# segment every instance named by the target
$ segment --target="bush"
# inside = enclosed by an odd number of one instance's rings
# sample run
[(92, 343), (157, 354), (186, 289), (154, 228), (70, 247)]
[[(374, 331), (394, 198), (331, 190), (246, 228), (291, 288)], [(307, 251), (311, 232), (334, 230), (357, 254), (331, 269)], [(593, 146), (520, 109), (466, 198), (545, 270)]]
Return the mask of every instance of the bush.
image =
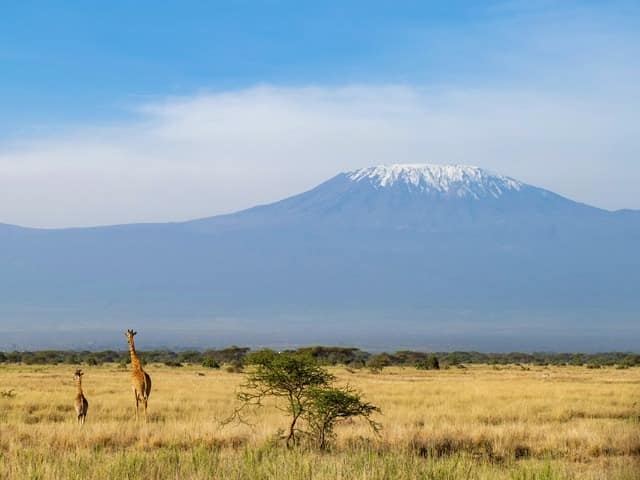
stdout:
[(73, 353), (68, 353), (70, 354), (65, 355), (64, 362), (66, 364), (74, 364), (76, 365), (81, 363), (79, 358), (77, 354)]
[(206, 350), (203, 354), (203, 358), (211, 358), (220, 364), (235, 363), (244, 364), (244, 361), (249, 351), (249, 348), (236, 346), (232, 346), (219, 350)]
[(575, 366), (580, 366), (584, 365), (585, 361), (584, 355), (580, 354), (574, 354), (571, 359), (569, 363), (570, 365)]
[(178, 354), (178, 362), (195, 363), (200, 363), (202, 356), (200, 352), (196, 351), (183, 351)]
[(13, 363), (19, 363), (23, 361), (23, 356), (20, 352), (14, 351), (6, 354), (7, 361)]
[(211, 358), (205, 358), (202, 363), (202, 367), (209, 368), (219, 369), (220, 368), (220, 364), (215, 360)]
[(308, 355), (313, 358), (315, 362), (321, 365), (342, 365), (354, 367), (355, 366), (361, 366), (365, 364), (370, 355), (366, 352), (364, 352), (357, 348), (349, 347), (336, 347), (315, 346), (300, 348), (294, 353)]
[(242, 362), (238, 361), (231, 361), (226, 367), (226, 371), (229, 373), (242, 373), (244, 370), (244, 366)]
[(376, 373), (380, 373), (383, 369), (385, 367), (392, 365), (391, 357), (386, 353), (375, 355), (370, 358), (367, 363), (367, 367), (369, 368), (371, 372)]
[(440, 368), (438, 359), (435, 355), (431, 355), (424, 359), (418, 360), (415, 365), (415, 368), (421, 370), (439, 370)]
[(90, 366), (95, 366), (99, 363), (95, 356), (90, 356), (86, 358), (85, 363)]
[(461, 361), (457, 352), (452, 352), (446, 356), (446, 361), (447, 365), (452, 366), (457, 366)]
[(181, 362), (172, 360), (167, 360), (169, 361), (165, 361), (164, 364), (165, 365), (169, 367), (182, 367), (183, 365)]

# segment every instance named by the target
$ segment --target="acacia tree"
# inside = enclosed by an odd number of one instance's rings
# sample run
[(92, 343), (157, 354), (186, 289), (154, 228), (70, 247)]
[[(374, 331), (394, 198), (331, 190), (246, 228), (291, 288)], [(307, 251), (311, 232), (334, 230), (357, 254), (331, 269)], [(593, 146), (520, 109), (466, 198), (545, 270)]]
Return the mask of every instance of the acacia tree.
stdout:
[(371, 414), (380, 412), (379, 408), (362, 400), (361, 394), (349, 386), (337, 387), (314, 389), (310, 392), (310, 406), (303, 415), (309, 427), (317, 446), (321, 449), (326, 449), (329, 441), (333, 440), (335, 436), (334, 429), (336, 423), (354, 417), (361, 417), (366, 420), (374, 432), (378, 432), (381, 426), (371, 418)]
[(326, 448), (328, 440), (333, 439), (333, 426), (340, 420), (355, 416), (363, 416), (377, 433), (380, 426), (369, 418), (371, 414), (379, 411), (377, 407), (362, 401), (359, 393), (349, 387), (336, 388), (332, 385), (336, 378), (326, 370), (318, 365), (307, 355), (302, 355), (290, 352), (278, 353), (271, 350), (263, 350), (247, 356), (247, 363), (253, 367), (238, 394), (240, 404), (228, 421), (237, 420), (244, 421), (241, 414), (249, 407), (261, 407), (265, 398), (274, 398), (281, 403), (278, 407), (289, 415), (290, 419), (286, 442), (287, 447), (296, 442), (298, 433), (304, 433), (298, 424), (301, 419), (305, 422), (308, 432), (316, 441), (319, 448)]
[(241, 405), (236, 411), (237, 416), (248, 406), (262, 406), (263, 400), (271, 396), (284, 401), (284, 406), (279, 407), (291, 417), (286, 441), (287, 446), (296, 441), (297, 423), (301, 416), (305, 412), (310, 401), (309, 394), (310, 390), (328, 385), (335, 378), (330, 373), (303, 356), (289, 353), (277, 353), (271, 350), (262, 350), (248, 356), (246, 362), (256, 368), (249, 374), (238, 395)]

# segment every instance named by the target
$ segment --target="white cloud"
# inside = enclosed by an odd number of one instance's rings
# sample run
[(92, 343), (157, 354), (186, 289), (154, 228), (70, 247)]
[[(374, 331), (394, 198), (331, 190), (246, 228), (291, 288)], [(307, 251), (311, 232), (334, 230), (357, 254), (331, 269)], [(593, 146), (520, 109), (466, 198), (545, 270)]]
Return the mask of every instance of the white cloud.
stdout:
[(640, 182), (640, 129), (637, 115), (640, 95), (619, 97), (614, 91), (562, 93), (501, 89), (434, 90), (408, 86), (366, 86), (282, 88), (260, 86), (243, 90), (174, 98), (141, 106), (139, 120), (108, 128), (84, 127), (52, 139), (31, 140), (0, 153), (0, 221), (33, 226), (73, 226), (148, 221), (182, 220), (222, 213), (278, 199), (309, 188), (341, 171), (379, 163), (408, 162), (456, 163), (476, 164), (563, 193), (573, 198), (607, 208), (640, 208), (637, 186)]

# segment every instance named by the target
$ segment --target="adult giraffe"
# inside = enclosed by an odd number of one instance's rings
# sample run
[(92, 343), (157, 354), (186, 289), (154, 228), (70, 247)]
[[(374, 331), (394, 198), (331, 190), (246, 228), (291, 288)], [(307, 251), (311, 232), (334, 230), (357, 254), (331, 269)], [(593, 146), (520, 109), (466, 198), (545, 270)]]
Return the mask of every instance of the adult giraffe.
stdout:
[(84, 425), (86, 418), (88, 407), (88, 402), (86, 398), (83, 393), (82, 384), (82, 379), (83, 373), (81, 369), (77, 369), (75, 373), (74, 378), (76, 385), (76, 396), (74, 401), (74, 405), (77, 416), (77, 421), (79, 425)]
[(135, 403), (136, 421), (139, 417), (139, 403), (142, 402), (144, 410), (145, 422), (147, 422), (147, 404), (151, 389), (151, 380), (149, 375), (143, 370), (135, 349), (134, 336), (138, 333), (130, 329), (125, 334), (128, 340), (132, 371), (131, 377), (132, 383), (132, 388), (134, 395)]

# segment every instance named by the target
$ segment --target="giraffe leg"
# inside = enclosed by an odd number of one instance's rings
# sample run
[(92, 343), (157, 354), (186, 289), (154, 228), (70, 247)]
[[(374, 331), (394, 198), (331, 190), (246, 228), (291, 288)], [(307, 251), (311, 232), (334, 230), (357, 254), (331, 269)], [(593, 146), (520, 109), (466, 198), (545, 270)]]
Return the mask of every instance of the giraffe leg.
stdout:
[(147, 416), (147, 399), (145, 398), (144, 397), (142, 401), (144, 410), (145, 423), (149, 422), (148, 421)]
[(135, 410), (135, 416), (137, 422), (138, 420), (138, 414), (139, 402), (137, 393), (135, 389), (136, 388), (132, 388), (134, 394)]

